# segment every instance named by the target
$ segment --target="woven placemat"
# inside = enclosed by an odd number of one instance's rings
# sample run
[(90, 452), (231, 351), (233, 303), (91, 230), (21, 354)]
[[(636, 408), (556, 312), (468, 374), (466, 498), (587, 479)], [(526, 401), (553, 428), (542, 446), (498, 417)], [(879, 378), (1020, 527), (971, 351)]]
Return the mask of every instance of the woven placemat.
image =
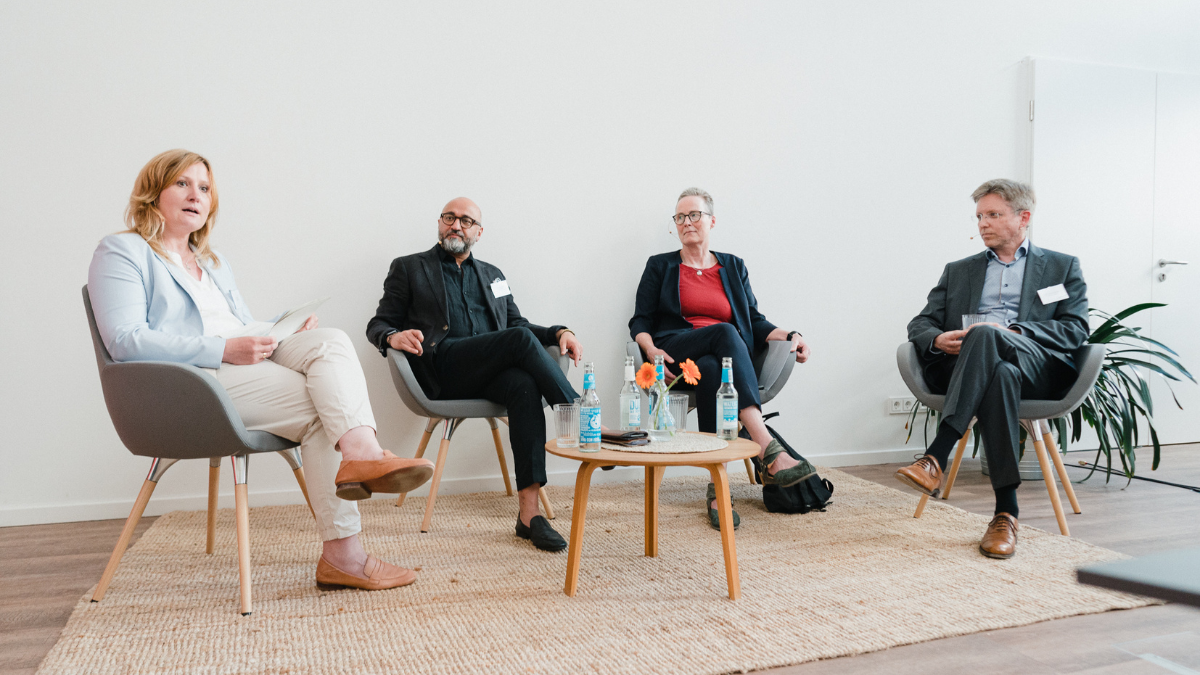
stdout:
[(601, 442), (602, 449), (635, 453), (670, 454), (697, 453), (723, 449), (729, 445), (726, 441), (714, 437), (692, 432), (680, 431), (669, 441), (653, 441), (643, 446), (622, 446)]
[[(310, 513), (303, 505), (254, 507), (249, 515), (255, 613), (245, 618), (238, 615), (238, 578), (232, 509), (219, 512), (215, 553), (205, 555), (205, 513), (173, 512), (159, 518), (129, 551), (101, 603), (82, 598), (39, 672), (45, 674), (305, 674), (431, 673), (436, 675), (562, 673), (709, 675), (757, 670), (1154, 602), (1075, 583), (1075, 568), (1123, 556), (1084, 542), (1022, 525), (1017, 556), (1008, 560), (985, 559), (977, 550), (988, 519), (935, 500), (914, 520), (917, 496), (822, 468), (837, 490), (827, 511), (796, 515), (771, 514), (762, 507), (761, 488), (731, 476), (732, 496), (743, 521), (736, 534), (742, 597), (729, 600), (719, 533), (710, 528), (705, 509), (706, 477), (666, 477), (660, 492), (659, 556), (644, 557), (643, 481), (592, 486), (576, 597), (562, 594), (568, 553), (543, 553), (513, 534), (517, 502), (502, 492), (440, 496), (429, 534), (418, 533), (425, 500), (409, 498), (401, 509), (386, 499), (362, 501), (365, 548), (384, 559), (420, 570), (415, 585), (386, 591), (318, 590), (313, 579), (320, 546)], [(572, 487), (547, 488), (559, 517), (551, 523), (563, 536), (569, 535)]]

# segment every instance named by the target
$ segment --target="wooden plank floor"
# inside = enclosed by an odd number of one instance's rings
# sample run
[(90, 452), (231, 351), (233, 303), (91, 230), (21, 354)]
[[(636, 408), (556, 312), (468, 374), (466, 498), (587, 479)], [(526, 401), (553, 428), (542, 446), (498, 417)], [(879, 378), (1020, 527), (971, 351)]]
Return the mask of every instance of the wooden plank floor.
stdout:
[[(1114, 646), (1120, 643), (1176, 635), (1175, 644), (1192, 645), (1189, 664), (1180, 664), (1200, 673), (1200, 610), (1170, 605), (1070, 618), (1026, 626), (900, 647), (875, 653), (770, 670), (771, 675), (803, 675), (888, 672), (895, 675), (979, 671), (989, 675), (1061, 673), (1099, 674), (1173, 672)], [(31, 674), (53, 646), (80, 596), (97, 582), (122, 526), (120, 520), (0, 528), (0, 675)], [(1076, 488), (1084, 514), (1067, 516), (1074, 537), (1132, 555), (1200, 545), (1200, 493), (1138, 481), (1127, 487), (1123, 478), (1114, 477), (1107, 485), (1099, 474)], [(993, 509), (992, 492), (976, 460), (965, 460), (950, 501), (957, 507), (989, 516)], [(1164, 447), (1162, 469), (1149, 473), (1149, 456), (1143, 461), (1149, 477), (1200, 487), (1200, 445)], [(1056, 525), (1043, 484), (1027, 481), (1019, 491), (1022, 524), (1056, 532)], [(841, 469), (893, 488), (904, 489), (891, 475), (899, 465), (871, 465)], [(915, 569), (911, 583), (926, 585), (936, 594), (936, 580), (923, 578)], [(137, 529), (135, 540), (155, 520), (145, 517)], [(1068, 462), (1091, 458), (1091, 454), (1071, 453)], [(1071, 475), (1081, 479), (1086, 472), (1071, 467)]]

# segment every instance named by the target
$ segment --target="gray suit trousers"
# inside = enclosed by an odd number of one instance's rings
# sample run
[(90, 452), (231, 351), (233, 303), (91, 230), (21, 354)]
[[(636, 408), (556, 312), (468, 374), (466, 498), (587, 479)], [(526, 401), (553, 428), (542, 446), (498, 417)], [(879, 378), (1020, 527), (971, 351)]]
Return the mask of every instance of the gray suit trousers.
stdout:
[(1077, 372), (1033, 340), (1011, 331), (989, 326), (981, 326), (970, 331), (964, 341), (959, 355), (943, 357), (927, 364), (925, 371), (927, 381), (934, 391), (943, 391), (946, 397), (942, 421), (961, 434), (965, 433), (972, 418), (977, 418), (976, 430), (982, 437), (988, 462), (991, 482), (996, 489), (1019, 485), (1019, 407), (1021, 399), (1052, 399), (1061, 396), (1074, 382)]

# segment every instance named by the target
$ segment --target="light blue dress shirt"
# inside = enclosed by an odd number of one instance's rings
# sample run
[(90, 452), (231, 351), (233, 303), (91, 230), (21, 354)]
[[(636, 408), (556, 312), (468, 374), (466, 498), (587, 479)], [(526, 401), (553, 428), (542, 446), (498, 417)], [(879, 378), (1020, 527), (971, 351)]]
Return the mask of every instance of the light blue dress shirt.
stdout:
[(1003, 263), (992, 249), (987, 249), (985, 255), (988, 261), (978, 312), (986, 316), (985, 321), (998, 323), (1003, 326), (1008, 327), (1015, 323), (1019, 312), (1023, 279), (1028, 252), (1029, 242), (1027, 237), (1017, 249), (1013, 262)]

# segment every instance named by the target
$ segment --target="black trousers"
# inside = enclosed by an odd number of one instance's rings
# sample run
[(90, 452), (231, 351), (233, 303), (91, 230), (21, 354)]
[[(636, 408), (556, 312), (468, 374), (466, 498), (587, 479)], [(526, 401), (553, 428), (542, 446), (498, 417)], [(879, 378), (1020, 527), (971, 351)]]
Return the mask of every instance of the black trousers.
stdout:
[(1059, 396), (1074, 383), (1077, 371), (1031, 339), (1008, 330), (985, 326), (969, 331), (959, 355), (945, 357), (925, 367), (926, 380), (934, 391), (946, 395), (942, 421), (960, 434), (964, 434), (972, 418), (977, 418), (976, 428), (984, 443), (992, 487), (996, 489), (1019, 485), (1019, 407), (1021, 399), (1051, 399)]
[[(734, 387), (738, 394), (738, 410), (753, 406), (760, 408), (759, 387), (750, 352), (734, 326), (728, 323), (721, 323), (685, 332), (654, 339), (655, 346), (667, 352), (676, 363), (665, 365), (674, 372), (680, 373), (678, 364), (689, 358), (695, 362), (701, 373), (699, 384), (694, 387), (697, 395), (697, 414), (700, 432), (716, 432), (716, 392), (721, 384), (722, 358), (728, 357), (732, 359)], [(694, 388), (682, 381), (673, 387), (673, 392)]]
[(545, 459), (546, 427), (542, 397), (551, 405), (571, 402), (578, 397), (558, 366), (548, 355), (544, 347), (528, 328), (511, 328), (470, 337), (445, 340), (437, 353), (435, 364), (441, 399), (483, 398), (506, 406), (509, 420), (509, 438), (513, 453), (518, 489), (546, 484)]

